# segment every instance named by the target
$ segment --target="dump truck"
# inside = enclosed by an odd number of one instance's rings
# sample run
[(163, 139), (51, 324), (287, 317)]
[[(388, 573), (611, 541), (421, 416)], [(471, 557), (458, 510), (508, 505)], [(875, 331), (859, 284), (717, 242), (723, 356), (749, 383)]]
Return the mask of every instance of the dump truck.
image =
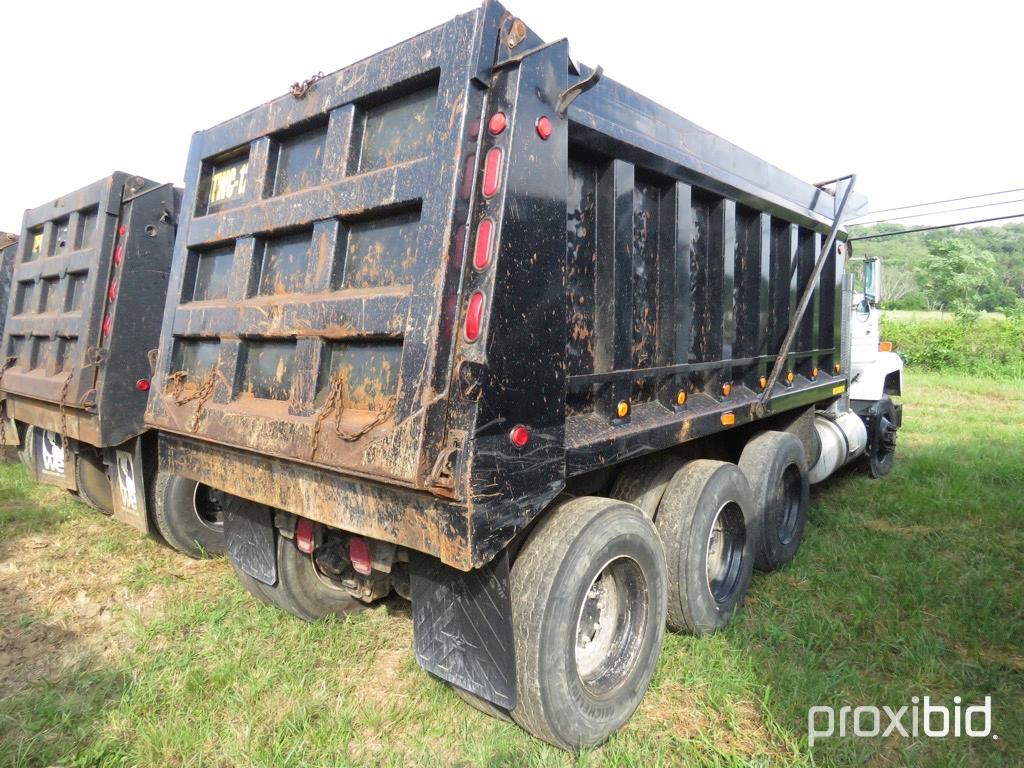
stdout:
[[(156, 521), (156, 532), (173, 544), (176, 527), (165, 524), (168, 518), (180, 528), (195, 516), (193, 501), (175, 507), (185, 513), (150, 516), (145, 498), (156, 490), (147, 486), (146, 476), (156, 470), (156, 437), (144, 428), (143, 417), (152, 371), (150, 353), (157, 347), (182, 190), (123, 171), (25, 212), (21, 239), (13, 259), (12, 290), (1, 342), (5, 356), (0, 386), (7, 417), (4, 443), (17, 445), (24, 462), (36, 481), (68, 489), (88, 504), (148, 533)], [(207, 546), (217, 548), (222, 537), (220, 522), (212, 512)], [(196, 546), (192, 528), (187, 528), (186, 548)]]
[(236, 573), (251, 594), (305, 619), (344, 614), (394, 594), (411, 600), (416, 660), (480, 710), (513, 720), (539, 738), (569, 750), (598, 745), (629, 719), (649, 685), (666, 629), (702, 634), (722, 629), (742, 604), (754, 567), (776, 570), (796, 555), (807, 518), (809, 475), (824, 460), (826, 475), (864, 453), (871, 424), (850, 405), (848, 244), (842, 216), (864, 209), (852, 176), (817, 185), (805, 183), (573, 59), (565, 39), (548, 43), (497, 2), (482, 7), (341, 70), (295, 83), (289, 93), (194, 135), (146, 425), (159, 433), (157, 480), (173, 474), (217, 490), (223, 514), (225, 548)]

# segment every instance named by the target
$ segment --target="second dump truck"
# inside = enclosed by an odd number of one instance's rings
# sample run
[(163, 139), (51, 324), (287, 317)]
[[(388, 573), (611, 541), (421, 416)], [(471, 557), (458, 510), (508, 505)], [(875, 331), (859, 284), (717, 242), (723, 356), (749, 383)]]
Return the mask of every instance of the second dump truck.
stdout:
[[(417, 660), (474, 704), (568, 750), (598, 744), (628, 720), (649, 685), (666, 628), (703, 634), (723, 627), (742, 603), (754, 567), (777, 569), (795, 556), (806, 519), (810, 473), (822, 478), (879, 442), (875, 403), (848, 398), (850, 290), (843, 213), (860, 205), (850, 177), (820, 187), (802, 182), (570, 58), (566, 40), (547, 43), (496, 2), (484, 6), (194, 136), (146, 425), (159, 432), (159, 470), (217, 489), (223, 504), (226, 552), (251, 593), (307, 619), (350, 611), (394, 592), (411, 599)], [(898, 426), (898, 409), (885, 397), (889, 423)]]

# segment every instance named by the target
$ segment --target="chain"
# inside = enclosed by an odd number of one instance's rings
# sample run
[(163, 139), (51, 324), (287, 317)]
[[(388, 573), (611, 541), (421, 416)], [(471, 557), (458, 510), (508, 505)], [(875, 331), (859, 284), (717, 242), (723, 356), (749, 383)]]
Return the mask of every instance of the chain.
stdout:
[(192, 402), (198, 403), (189, 423), (189, 430), (195, 434), (206, 405), (214, 392), (218, 370), (214, 367), (198, 386), (195, 390), (185, 394), (184, 388), (189, 372), (182, 370), (171, 373), (168, 377), (168, 387), (169, 393), (177, 406), (183, 406)]
[(332, 377), (326, 400), (317, 412), (313, 428), (312, 452), (310, 458), (314, 458), (318, 449), (323, 422), (330, 412), (334, 411), (334, 431), (336, 436), (344, 442), (356, 442), (389, 418), (392, 414), (397, 398), (391, 397), (384, 409), (379, 410), (372, 420), (355, 432), (347, 432), (341, 428), (341, 417), (345, 410), (344, 397), (344, 376), (339, 372)]
[(322, 71), (315, 74), (309, 78), (301, 82), (295, 82), (290, 87), (290, 92), (293, 97), (297, 99), (303, 99), (310, 91), (314, 89), (317, 82), (325, 76)]
[(66, 401), (69, 385), (74, 374), (74, 370), (70, 370), (65, 378), (60, 392), (59, 405), (61, 428), (62, 449), (64, 453), (65, 462), (67, 460), (68, 452)]

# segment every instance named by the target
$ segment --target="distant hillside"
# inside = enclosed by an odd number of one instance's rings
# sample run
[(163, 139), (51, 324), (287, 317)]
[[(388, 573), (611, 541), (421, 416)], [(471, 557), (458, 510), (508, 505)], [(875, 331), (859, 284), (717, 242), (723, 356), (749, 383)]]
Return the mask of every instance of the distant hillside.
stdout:
[[(992, 311), (1008, 310), (1024, 299), (1024, 222), (999, 226), (911, 233), (891, 237), (855, 242), (852, 251), (858, 256), (874, 256), (883, 260), (883, 297), (885, 306), (894, 309), (943, 309), (941, 297), (927, 287), (929, 267), (944, 266), (943, 258), (952, 250), (965, 257), (961, 263), (967, 265), (962, 276), (968, 283), (973, 276), (975, 283), (969, 289), (974, 309)], [(897, 224), (882, 224), (866, 227), (854, 227), (851, 232), (854, 236), (887, 232), (900, 232), (907, 228)]]

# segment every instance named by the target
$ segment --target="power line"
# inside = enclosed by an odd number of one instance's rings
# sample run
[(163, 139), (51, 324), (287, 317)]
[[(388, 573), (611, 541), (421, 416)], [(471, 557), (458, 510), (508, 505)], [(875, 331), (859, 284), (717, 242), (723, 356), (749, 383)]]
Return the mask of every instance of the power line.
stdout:
[(1024, 218), (1024, 211), (1023, 213), (961, 222), (949, 224), (922, 227), (891, 232), (852, 237), (848, 238), (851, 241), (873, 239), (903, 235), (912, 233), (951, 228), (960, 226), (1004, 220), (1016, 218)]
[(901, 220), (933, 216), (939, 216), (955, 212), (985, 208), (1024, 202), (1024, 198), (1013, 199), (961, 207), (938, 211), (905, 215), (865, 222), (856, 222), (848, 226), (865, 226), (877, 224), (882, 224)]
[(929, 205), (934, 205), (993, 196), (1003, 194), (1015, 193), (1024, 191), (1024, 187), (992, 192), (965, 196), (910, 205), (899, 206), (890, 208), (873, 210), (862, 214), (861, 218), (881, 213), (923, 207)]

